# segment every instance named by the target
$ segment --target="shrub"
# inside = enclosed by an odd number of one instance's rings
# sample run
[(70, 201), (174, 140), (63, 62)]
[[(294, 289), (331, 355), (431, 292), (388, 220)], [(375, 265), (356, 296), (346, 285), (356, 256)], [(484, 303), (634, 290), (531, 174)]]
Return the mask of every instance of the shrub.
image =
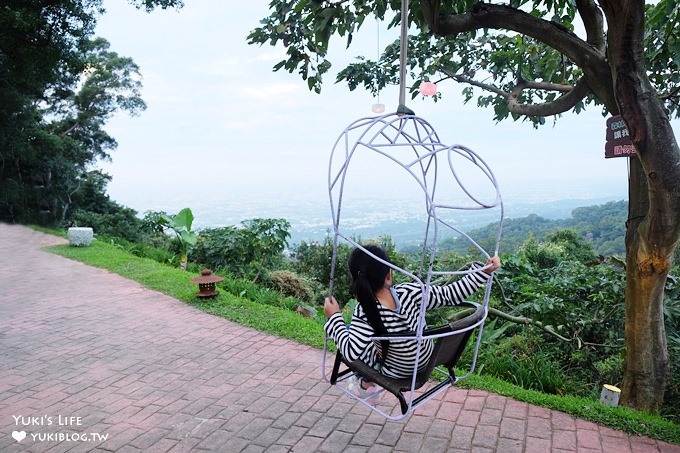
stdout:
[[(291, 267), (300, 275), (304, 275), (311, 280), (310, 284), (315, 290), (315, 298), (322, 298), (326, 296), (331, 277), (331, 266), (333, 250), (333, 238), (329, 235), (321, 242), (307, 242), (303, 241), (291, 250)], [(348, 303), (352, 297), (350, 293), (350, 278), (348, 266), (348, 259), (353, 247), (344, 242), (339, 242), (336, 253), (336, 264), (333, 279), (333, 295), (341, 305)], [(353, 238), (357, 243), (364, 244), (372, 243), (381, 246), (386, 252), (392, 263), (403, 268), (407, 268), (407, 260), (406, 256), (397, 252), (390, 236), (385, 236), (374, 240), (362, 240), (358, 238)], [(398, 272), (394, 277), (397, 281), (402, 277)]]
[(607, 383), (619, 386), (623, 378), (623, 354), (614, 354), (596, 363), (595, 362), (594, 367), (599, 374), (599, 378), (598, 382), (603, 384)]
[(524, 388), (536, 390), (546, 393), (563, 395), (574, 390), (573, 386), (558, 362), (551, 358), (549, 354), (541, 348), (542, 341), (538, 336), (521, 334), (503, 340), (497, 344), (484, 346), (480, 353), (479, 366), (479, 371), (499, 378)]
[(283, 308), (294, 312), (299, 304), (298, 300), (292, 297), (283, 295), (277, 291), (261, 286), (256, 283), (242, 278), (226, 278), (220, 285), (224, 290), (237, 296), (246, 298), (261, 304)]
[(191, 258), (215, 270), (225, 271), (233, 275), (248, 278), (254, 281), (258, 280), (264, 271), (271, 270), (282, 262), (282, 253), (286, 246), (290, 227), (289, 222), (283, 219), (254, 219), (242, 222), (240, 227), (231, 226), (219, 228), (206, 229), (201, 231), (196, 244), (192, 249)]
[(85, 226), (92, 227), (95, 234), (102, 235), (120, 237), (132, 242), (139, 242), (143, 240), (143, 236), (140, 229), (141, 225), (141, 221), (135, 216), (135, 211), (126, 208), (110, 213), (101, 213), (79, 210), (75, 212), (68, 226)]
[[(307, 242), (303, 241), (291, 250), (292, 268), (299, 274), (309, 277), (318, 288), (323, 288), (327, 290), (330, 280), (331, 263), (333, 244), (331, 237), (327, 236), (322, 242)], [(341, 305), (345, 303), (351, 298), (349, 288), (349, 272), (347, 266), (347, 261), (351, 248), (345, 244), (339, 244), (337, 251), (336, 266), (334, 280), (333, 294)], [(321, 297), (320, 293), (315, 297)]]
[(280, 270), (269, 273), (269, 281), (273, 288), (287, 296), (291, 296), (304, 301), (311, 301), (313, 297), (313, 291), (310, 289), (302, 278), (293, 272), (285, 270)]

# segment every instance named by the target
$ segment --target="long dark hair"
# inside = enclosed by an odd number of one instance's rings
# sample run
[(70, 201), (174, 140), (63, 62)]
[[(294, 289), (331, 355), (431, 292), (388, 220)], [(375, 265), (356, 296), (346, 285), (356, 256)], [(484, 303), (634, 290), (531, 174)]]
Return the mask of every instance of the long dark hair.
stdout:
[[(350, 289), (365, 313), (369, 324), (377, 335), (387, 334), (378, 306), (379, 302), (374, 294), (385, 285), (385, 280), (390, 268), (389, 266), (379, 261), (360, 248), (355, 248), (351, 253), (348, 260), (348, 265), (352, 281)], [(389, 262), (386, 252), (381, 248), (375, 245), (368, 245), (363, 248), (379, 259)], [(389, 341), (381, 339), (381, 366), (384, 362), (389, 348)]]

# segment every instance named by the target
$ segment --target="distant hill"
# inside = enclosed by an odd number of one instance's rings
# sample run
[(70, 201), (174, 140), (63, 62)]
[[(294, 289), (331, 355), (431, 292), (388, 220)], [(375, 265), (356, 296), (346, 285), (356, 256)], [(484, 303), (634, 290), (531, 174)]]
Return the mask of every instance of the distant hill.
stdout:
[[(602, 199), (506, 200), (504, 206), (505, 218), (501, 252), (512, 252), (532, 234), (537, 238), (541, 238), (548, 232), (563, 228), (574, 228), (586, 238), (591, 238), (598, 252), (604, 254), (622, 253), (627, 207), (626, 201), (611, 202), (611, 197)], [(198, 230), (238, 224), (243, 220), (257, 218), (284, 218), (291, 223), (290, 245), (302, 242), (321, 241), (332, 231), (332, 220), (326, 200), (285, 197), (273, 204), (270, 198), (251, 198), (246, 202), (220, 197), (185, 200), (174, 200), (172, 204), (157, 204), (159, 211), (176, 212), (184, 206), (191, 206), (195, 216), (194, 228)], [(422, 201), (397, 200), (367, 197), (350, 203), (346, 200), (343, 206), (341, 228), (345, 236), (368, 239), (389, 235), (400, 251), (417, 248), (422, 244), (426, 223), (426, 217)], [(459, 230), (471, 234), (474, 239), (487, 238), (484, 247), (489, 250), (498, 226), (498, 212), (493, 210), (457, 212), (454, 224)], [(442, 230), (441, 240), (445, 246), (465, 249), (467, 244), (455, 244), (455, 238)]]
[[(571, 217), (566, 219), (549, 219), (533, 214), (520, 218), (511, 218), (504, 220), (500, 249), (502, 253), (514, 253), (531, 235), (540, 241), (548, 234), (560, 229), (572, 229), (593, 245), (596, 252), (602, 255), (625, 255), (625, 225), (627, 218), (627, 201), (615, 201), (600, 205), (576, 208), (572, 210)], [(499, 224), (495, 222), (484, 227), (471, 230), (468, 234), (483, 247), (488, 250), (492, 250)], [(450, 238), (443, 241), (440, 249), (464, 252), (470, 247), (467, 241), (456, 238)]]

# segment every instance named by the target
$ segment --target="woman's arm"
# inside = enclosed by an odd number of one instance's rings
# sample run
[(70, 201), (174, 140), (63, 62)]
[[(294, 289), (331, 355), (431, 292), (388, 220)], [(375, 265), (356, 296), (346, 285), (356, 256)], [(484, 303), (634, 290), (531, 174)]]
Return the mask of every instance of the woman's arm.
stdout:
[(355, 360), (363, 360), (372, 344), (371, 338), (375, 333), (368, 323), (355, 312), (349, 325), (345, 324), (338, 305), (334, 298), (327, 298), (324, 304), (324, 311), (328, 319), (324, 326), (324, 330), (329, 337), (333, 339), (338, 349), (345, 358), (350, 361)]
[(459, 280), (451, 284), (439, 286), (431, 286), (427, 309), (437, 308), (437, 307), (458, 305), (464, 301), (482, 285), (486, 283), (492, 273), (500, 267), (500, 259), (495, 256), (488, 259), (484, 268), (476, 264), (471, 265), (473, 272), (469, 273)]

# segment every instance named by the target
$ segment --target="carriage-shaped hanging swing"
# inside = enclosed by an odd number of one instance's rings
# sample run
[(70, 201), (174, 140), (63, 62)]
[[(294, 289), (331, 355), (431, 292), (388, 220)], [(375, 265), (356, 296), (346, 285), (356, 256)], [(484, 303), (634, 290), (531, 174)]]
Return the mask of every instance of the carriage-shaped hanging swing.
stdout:
[[(399, 340), (434, 341), (434, 352), (427, 364), (420, 364), (417, 356), (412, 376), (404, 379), (393, 379), (378, 372), (360, 361), (347, 361), (338, 350), (332, 369), (327, 368), (328, 338), (325, 343), (322, 370), (324, 379), (389, 419), (402, 419), (425, 402), (473, 372), (480, 344), (483, 324), (487, 316), (492, 277), (488, 277), (481, 302), (464, 302), (470, 313), (462, 318), (435, 328), (426, 328), (425, 309), (430, 287), (437, 279), (455, 277), (459, 278), (473, 271), (469, 269), (446, 271), (436, 270), (439, 240), (452, 235), (466, 242), (483, 263), (491, 254), (457, 225), (461, 211), (491, 211), (488, 221), (498, 220), (498, 229), (492, 254), (497, 256), (503, 217), (503, 204), (495, 177), (484, 161), (470, 149), (460, 145), (448, 146), (442, 143), (430, 123), (412, 114), (395, 113), (357, 120), (341, 133), (334, 146), (329, 162), (328, 185), (333, 225), (333, 247), (330, 288), (331, 295), (337, 266), (338, 247), (342, 242), (360, 248), (380, 261), (351, 236), (343, 223), (343, 212), (352, 202), (347, 193), (349, 187), (361, 187), (367, 176), (356, 178), (358, 162), (376, 169), (390, 167), (398, 169), (399, 175), (390, 175), (390, 182), (400, 189), (410, 186), (421, 193), (423, 239), (419, 269), (409, 271), (390, 263), (385, 263), (402, 278), (421, 285), (423, 296), (416, 331), (378, 337), (373, 340)], [(396, 414), (372, 403), (371, 398), (359, 398), (346, 388), (345, 382), (354, 372), (375, 383), (398, 399), (400, 410)], [(454, 368), (474, 331), (477, 332), (468, 373), (460, 377), (456, 375)], [(424, 391), (432, 373), (443, 367), (444, 380)]]
[[(485, 260), (490, 254), (458, 226), (460, 218), (455, 215), (470, 210), (495, 210), (498, 227), (493, 254), (497, 256), (503, 221), (503, 204), (495, 177), (484, 161), (470, 149), (461, 145), (448, 146), (442, 143), (431, 125), (405, 106), (406, 61), (408, 37), (408, 0), (401, 0), (400, 83), (399, 107), (396, 113), (357, 120), (344, 130), (335, 143), (329, 163), (328, 186), (333, 224), (333, 247), (329, 292), (332, 296), (339, 245), (342, 240), (381, 261), (348, 234), (341, 214), (348, 204), (347, 187), (356, 187), (360, 192), (366, 181), (360, 178), (347, 185), (349, 173), (357, 173), (356, 160), (367, 158), (363, 168), (372, 168), (375, 172), (364, 175), (364, 179), (375, 180), (383, 168), (400, 168), (400, 174), (386, 184), (399, 190), (413, 186), (422, 196), (419, 202), (423, 219), (423, 242), (419, 269), (410, 271), (383, 261), (395, 272), (421, 286), (422, 298), (415, 332), (401, 332), (397, 335), (373, 337), (375, 341), (388, 340), (392, 341), (415, 340), (418, 344), (412, 376), (402, 379), (393, 379), (378, 372), (360, 361), (349, 361), (338, 351), (329, 377), (326, 365), (329, 338), (325, 338), (322, 371), (324, 379), (389, 419), (402, 419), (428, 400), (471, 374), (474, 370), (481, 341), (483, 325), (488, 313), (488, 306), (493, 276), (488, 275), (482, 302), (467, 301), (462, 304), (472, 309), (470, 315), (433, 329), (426, 329), (425, 314), (430, 289), (434, 279), (455, 276), (460, 277), (474, 270), (441, 271), (435, 269), (439, 241), (448, 231), (468, 242), (472, 249)], [(399, 401), (399, 414), (384, 410), (369, 397), (359, 398), (343, 384), (355, 373), (379, 385), (385, 391), (393, 394)], [(455, 367), (474, 331), (477, 331), (469, 371), (460, 377), (455, 374)], [(435, 341), (434, 350), (426, 364), (420, 364), (421, 342)], [(426, 390), (424, 389), (432, 374), (439, 367), (443, 367), (444, 380)], [(479, 182), (487, 184), (480, 190)]]

